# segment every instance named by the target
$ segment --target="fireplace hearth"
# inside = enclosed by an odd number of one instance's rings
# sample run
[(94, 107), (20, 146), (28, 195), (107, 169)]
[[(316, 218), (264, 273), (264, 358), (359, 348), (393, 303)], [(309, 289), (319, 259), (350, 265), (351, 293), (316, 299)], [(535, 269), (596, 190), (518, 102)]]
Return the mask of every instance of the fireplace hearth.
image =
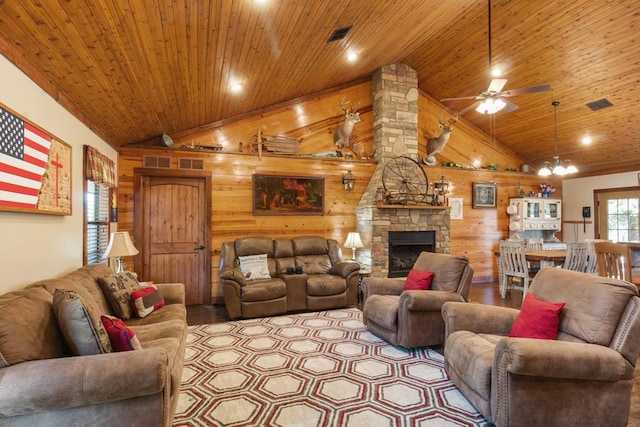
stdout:
[(435, 231), (388, 231), (389, 252), (388, 266), (389, 264), (388, 278), (407, 276), (421, 252), (435, 252)]

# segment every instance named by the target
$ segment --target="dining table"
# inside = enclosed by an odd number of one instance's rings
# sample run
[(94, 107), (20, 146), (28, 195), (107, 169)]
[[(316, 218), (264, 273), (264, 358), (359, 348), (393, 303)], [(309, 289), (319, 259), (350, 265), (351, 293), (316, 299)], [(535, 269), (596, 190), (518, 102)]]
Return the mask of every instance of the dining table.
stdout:
[(559, 265), (564, 263), (567, 253), (566, 249), (552, 249), (548, 250), (525, 250), (525, 257), (527, 261), (534, 261), (538, 262), (545, 261), (551, 263), (554, 265)]

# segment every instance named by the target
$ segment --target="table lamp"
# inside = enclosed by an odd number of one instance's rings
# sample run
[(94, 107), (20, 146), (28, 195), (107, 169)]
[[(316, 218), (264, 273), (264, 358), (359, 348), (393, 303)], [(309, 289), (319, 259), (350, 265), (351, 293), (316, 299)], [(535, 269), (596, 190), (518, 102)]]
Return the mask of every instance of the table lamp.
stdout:
[(349, 232), (346, 240), (344, 244), (344, 247), (352, 249), (352, 260), (356, 261), (356, 249), (364, 248), (361, 238), (358, 232)]
[(110, 236), (110, 241), (103, 257), (103, 259), (112, 258), (116, 258), (116, 267), (115, 272), (120, 273), (128, 270), (124, 261), (124, 256), (132, 256), (138, 254), (139, 252), (135, 247), (128, 232), (113, 232)]

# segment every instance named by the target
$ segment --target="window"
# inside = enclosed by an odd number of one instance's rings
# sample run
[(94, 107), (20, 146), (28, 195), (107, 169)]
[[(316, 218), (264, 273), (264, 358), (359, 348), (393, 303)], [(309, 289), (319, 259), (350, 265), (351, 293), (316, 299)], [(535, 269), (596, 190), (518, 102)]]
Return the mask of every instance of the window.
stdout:
[(639, 207), (640, 203), (638, 198), (611, 198), (607, 200), (607, 239), (616, 242), (628, 242), (640, 240), (639, 231)]
[(109, 239), (109, 189), (106, 185), (87, 180), (87, 185), (85, 195), (85, 218), (86, 222), (85, 227), (86, 232), (84, 258), (84, 264), (92, 264), (104, 262), (101, 258), (107, 247)]

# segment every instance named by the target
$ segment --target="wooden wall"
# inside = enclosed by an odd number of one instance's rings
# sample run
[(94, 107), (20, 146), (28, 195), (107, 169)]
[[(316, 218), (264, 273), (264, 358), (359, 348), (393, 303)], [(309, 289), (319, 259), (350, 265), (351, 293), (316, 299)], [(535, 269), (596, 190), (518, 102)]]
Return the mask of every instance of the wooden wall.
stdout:
[[(343, 242), (348, 232), (356, 228), (356, 207), (377, 164), (372, 160), (347, 160), (340, 158), (304, 156), (299, 155), (333, 150), (332, 131), (342, 120), (343, 115), (339, 108), (341, 98), (351, 101), (361, 113), (363, 121), (355, 126), (352, 142), (360, 142), (368, 153), (372, 151), (373, 129), (371, 109), (371, 83), (367, 81), (284, 104), (231, 121), (203, 127), (185, 135), (172, 135), (175, 144), (173, 148), (149, 147), (122, 147), (119, 152), (119, 230), (133, 230), (133, 170), (143, 166), (143, 155), (170, 156), (172, 160), (171, 169), (177, 169), (177, 158), (196, 158), (204, 160), (204, 169), (212, 173), (212, 299), (219, 295), (217, 270), (219, 262), (219, 252), (222, 242), (249, 235), (264, 235), (274, 237), (317, 234)], [(437, 160), (459, 163), (463, 168), (423, 166), (431, 183), (444, 175), (451, 184), (451, 196), (464, 198), (463, 220), (451, 220), (451, 253), (467, 255), (475, 268), (474, 282), (496, 281), (497, 270), (493, 253), (497, 248), (499, 240), (508, 236), (508, 220), (506, 209), (510, 197), (516, 197), (519, 183), (526, 192), (535, 191), (543, 179), (533, 174), (504, 171), (518, 168), (523, 161), (461, 118), (458, 122), (447, 146)], [(252, 174), (271, 174), (315, 176), (325, 176), (325, 214), (321, 216), (252, 216)], [(265, 135), (283, 135), (297, 138), (300, 142), (297, 156), (267, 155), (260, 156), (247, 148), (259, 127)], [(419, 101), (420, 159), (426, 154), (426, 137), (439, 135), (438, 121), (443, 111), (439, 103), (422, 93)], [(496, 182), (498, 190), (498, 209), (472, 209), (472, 182)], [(357, 179), (354, 192), (344, 192), (341, 181), (347, 170), (351, 170)], [(182, 149), (183, 144), (200, 144), (206, 147), (221, 145), (221, 151)], [(558, 190), (554, 197), (561, 197), (561, 181), (552, 181)], [(491, 164), (499, 164), (499, 170), (478, 169)], [(239, 152), (239, 142), (243, 142), (243, 152)]]

